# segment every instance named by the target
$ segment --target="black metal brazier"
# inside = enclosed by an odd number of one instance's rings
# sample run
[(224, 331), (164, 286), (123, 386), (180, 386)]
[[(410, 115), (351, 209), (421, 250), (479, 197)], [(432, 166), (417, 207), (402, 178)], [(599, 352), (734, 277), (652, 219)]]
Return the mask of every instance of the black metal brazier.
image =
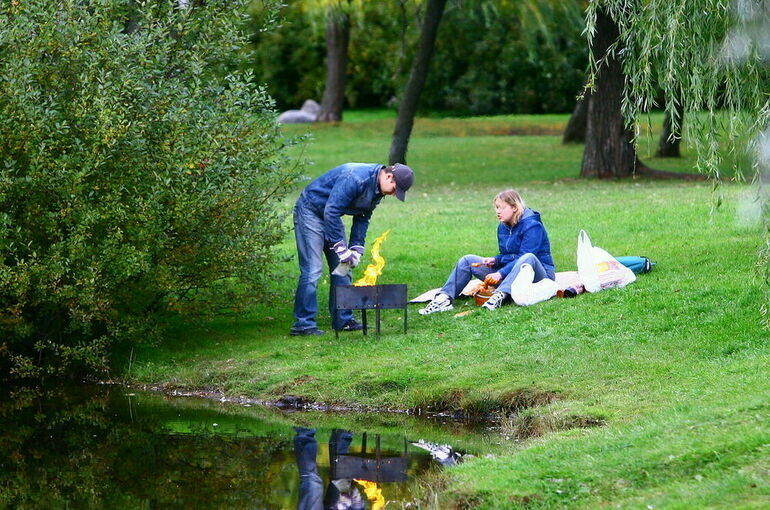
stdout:
[[(386, 284), (384, 285), (358, 286), (350, 285), (335, 286), (335, 309), (341, 309), (362, 310), (363, 332), (365, 336), (368, 330), (366, 310), (374, 309), (376, 319), (375, 326), (376, 336), (380, 335), (380, 309), (403, 309), (404, 317), (404, 334), (407, 330), (407, 284)], [(340, 332), (336, 331), (337, 337)]]

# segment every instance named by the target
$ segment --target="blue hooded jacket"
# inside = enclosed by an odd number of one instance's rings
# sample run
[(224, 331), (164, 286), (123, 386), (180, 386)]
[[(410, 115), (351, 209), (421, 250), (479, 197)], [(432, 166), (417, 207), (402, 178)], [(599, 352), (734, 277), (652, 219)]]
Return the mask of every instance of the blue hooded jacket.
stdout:
[(511, 227), (501, 222), (498, 227), (497, 234), (500, 253), (495, 258), (495, 268), (504, 278), (508, 276), (518, 258), (527, 253), (533, 253), (542, 264), (551, 279), (555, 278), (555, 266), (551, 255), (548, 235), (540, 217), (540, 213), (526, 207), (517, 224)]
[(346, 163), (326, 172), (312, 181), (303, 191), (298, 200), (299, 206), (308, 208), (323, 220), (325, 241), (330, 245), (346, 239), (344, 227), (341, 217), (344, 213), (353, 217), (348, 246), (358, 245), (364, 246), (367, 229), (373, 211), (385, 195), (380, 192), (377, 177), (379, 172), (384, 166), (380, 164)]

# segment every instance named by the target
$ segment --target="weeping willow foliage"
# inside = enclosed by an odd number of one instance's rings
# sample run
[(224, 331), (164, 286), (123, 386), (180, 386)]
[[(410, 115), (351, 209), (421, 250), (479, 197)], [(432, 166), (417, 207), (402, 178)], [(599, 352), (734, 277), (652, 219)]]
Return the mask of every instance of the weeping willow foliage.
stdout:
[[(596, 32), (597, 11), (604, 9), (618, 25), (621, 36), (612, 49), (621, 57), (626, 78), (623, 111), (629, 125), (656, 104), (662, 90), (665, 98), (662, 105), (671, 114), (676, 132), (680, 121), (675, 114), (676, 105), (681, 103), (688, 114), (686, 133), (697, 149), (697, 169), (712, 178), (714, 183), (713, 208), (721, 204), (722, 169), (729, 161), (737, 179), (752, 179), (759, 187), (758, 200), (762, 201), (766, 241), (760, 253), (759, 271), (765, 283), (763, 314), (766, 325), (770, 325), (770, 214), (766, 191), (762, 191), (762, 183), (770, 183), (770, 94), (770, 44), (766, 35), (770, 30), (770, 1), (760, 0), (590, 0), (586, 12), (586, 34), (590, 44)], [(607, 55), (596, 55), (590, 51), (590, 86)]]

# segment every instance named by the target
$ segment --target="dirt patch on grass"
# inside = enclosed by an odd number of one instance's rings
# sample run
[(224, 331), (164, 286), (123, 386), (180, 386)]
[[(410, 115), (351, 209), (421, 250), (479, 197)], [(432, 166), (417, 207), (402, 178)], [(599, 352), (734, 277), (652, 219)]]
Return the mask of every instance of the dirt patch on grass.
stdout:
[(512, 415), (502, 421), (502, 427), (503, 432), (519, 440), (524, 440), (541, 436), (548, 433), (578, 428), (589, 428), (607, 425), (605, 420), (599, 416), (569, 414), (561, 412), (551, 413), (531, 413)]
[(560, 399), (562, 395), (555, 391), (543, 390), (533, 387), (527, 387), (511, 391), (503, 394), (499, 399), (504, 410), (510, 412), (517, 413), (522, 410), (534, 407), (547, 405)]
[(410, 410), (410, 413), (419, 415), (435, 413), (451, 415), (456, 415), (463, 412), (466, 393), (464, 389), (454, 388), (432, 396), (426, 397), (425, 400)]
[(562, 399), (564, 395), (557, 391), (541, 389), (533, 386), (512, 390), (494, 398), (482, 398), (472, 396), (462, 389), (450, 389), (426, 399), (424, 404), (410, 411), (412, 414), (423, 415), (438, 414), (460, 420), (474, 422), (498, 422), (503, 433), (521, 441), (553, 432), (578, 428), (588, 428), (606, 425), (606, 421), (602, 417), (587, 415), (571, 414), (565, 411), (546, 411), (546, 406)]
[(453, 494), (450, 508), (454, 510), (468, 510), (479, 507), (484, 502), (484, 498), (487, 494), (483, 492), (477, 493), (463, 493)]
[(547, 405), (562, 398), (558, 391), (544, 390), (534, 387), (525, 387), (507, 392), (497, 397), (481, 397), (469, 395), (464, 389), (455, 388), (427, 398), (424, 403), (411, 410), (415, 414), (425, 414), (436, 413), (448, 415), (459, 419), (480, 420), (494, 420), (502, 414), (507, 415), (535, 407)]

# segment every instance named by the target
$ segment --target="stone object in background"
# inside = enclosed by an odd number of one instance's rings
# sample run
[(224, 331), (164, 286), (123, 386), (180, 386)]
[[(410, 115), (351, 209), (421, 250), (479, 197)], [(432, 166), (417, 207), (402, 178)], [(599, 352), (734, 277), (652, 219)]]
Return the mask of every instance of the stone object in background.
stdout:
[(315, 101), (311, 99), (307, 99), (303, 104), (302, 108), (299, 110), (288, 110), (282, 113), (278, 118), (278, 122), (283, 124), (298, 123), (310, 123), (315, 122), (321, 109), (320, 105)]

